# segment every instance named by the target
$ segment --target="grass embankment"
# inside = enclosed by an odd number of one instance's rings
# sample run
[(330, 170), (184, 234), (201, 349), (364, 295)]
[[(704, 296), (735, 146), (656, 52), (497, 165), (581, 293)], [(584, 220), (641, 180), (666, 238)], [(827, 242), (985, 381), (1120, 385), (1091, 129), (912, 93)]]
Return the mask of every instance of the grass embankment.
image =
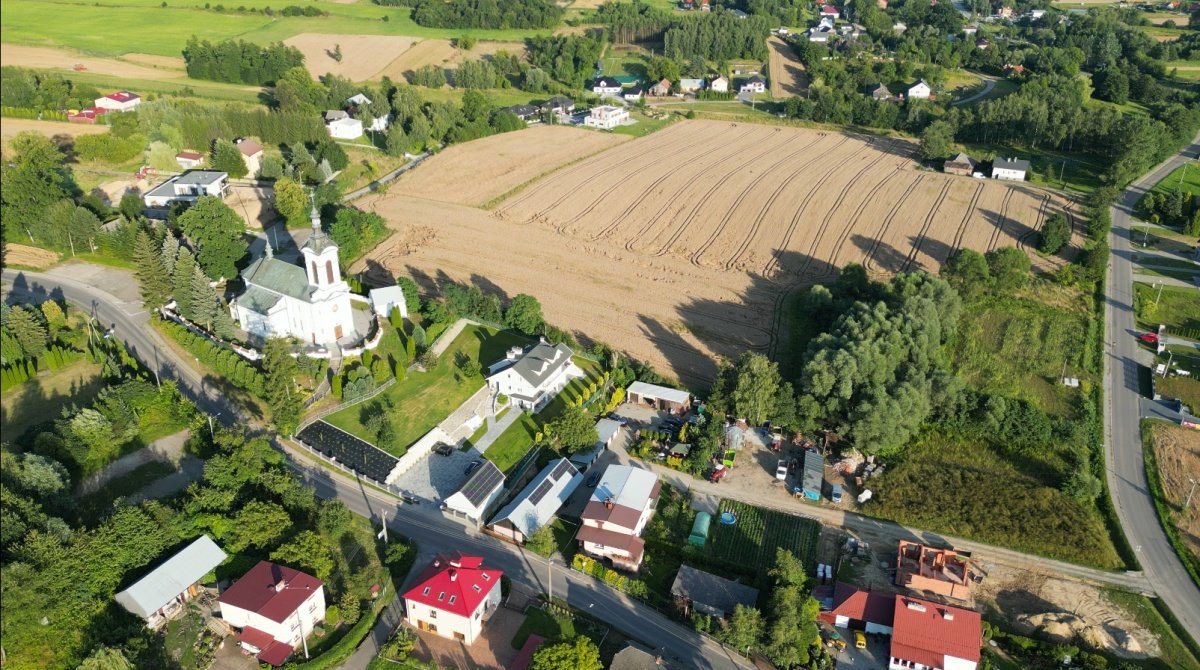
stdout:
[[(121, 55), (132, 52), (178, 56), (191, 35), (214, 41), (237, 38), (261, 44), (280, 41), (304, 32), (333, 34), (400, 35), (424, 38), (454, 39), (463, 35), (489, 40), (518, 41), (535, 34), (547, 34), (552, 31), (519, 29), (497, 30), (428, 28), (415, 24), (409, 7), (385, 7), (366, 2), (348, 4), (322, 0), (313, 0), (304, 4), (329, 13), (326, 17), (289, 17), (205, 10), (193, 4), (172, 0), (163, 8), (161, 0), (124, 0), (119, 4), (94, 3), (85, 5), (58, 1), (6, 0), (4, 4), (4, 42), (65, 47), (102, 55)], [(269, 0), (243, 0), (237, 4), (249, 9), (280, 8), (280, 3)], [(137, 40), (129, 40), (131, 34), (139, 35)]]
[(1185, 337), (1200, 339), (1200, 291), (1183, 287), (1160, 286), (1135, 282), (1134, 308), (1138, 327), (1148, 331), (1157, 331), (1159, 325), (1165, 325), (1169, 334)]
[(1159, 421), (1143, 420), (1142, 425), (1142, 438), (1147, 480), (1161, 524), (1172, 546), (1194, 581), (1200, 586), (1200, 510), (1194, 505), (1185, 510), (1182, 505), (1191, 485), (1189, 479), (1200, 470), (1200, 435), (1189, 429)]
[(1122, 608), (1132, 616), (1137, 624), (1148, 630), (1158, 638), (1161, 649), (1160, 657), (1156, 659), (1149, 659), (1141, 664), (1145, 667), (1164, 670), (1200, 670), (1200, 648), (1189, 637), (1173, 614), (1158, 599), (1152, 600), (1142, 596), (1115, 589), (1105, 589), (1104, 594), (1112, 603)]
[(441, 422), (484, 384), (481, 377), (465, 375), (454, 362), (463, 356), (479, 362), (484, 368), (502, 358), (510, 346), (528, 344), (528, 338), (517, 333), (469, 324), (455, 339), (441, 356), (437, 366), (425, 372), (413, 371), (368, 403), (352, 406), (326, 417), (325, 421), (374, 444), (377, 438), (363, 425), (365, 408), (380, 400), (389, 405), (389, 410), (395, 430), (395, 437), (390, 443), (377, 445), (396, 456), (402, 455), (410, 445)]
[(5, 440), (14, 440), (35, 425), (58, 418), (63, 409), (73, 404), (80, 407), (90, 405), (95, 396), (105, 385), (100, 377), (101, 365), (87, 358), (83, 358), (42, 376), (35, 377), (5, 392), (0, 398), (0, 422), (4, 425)]

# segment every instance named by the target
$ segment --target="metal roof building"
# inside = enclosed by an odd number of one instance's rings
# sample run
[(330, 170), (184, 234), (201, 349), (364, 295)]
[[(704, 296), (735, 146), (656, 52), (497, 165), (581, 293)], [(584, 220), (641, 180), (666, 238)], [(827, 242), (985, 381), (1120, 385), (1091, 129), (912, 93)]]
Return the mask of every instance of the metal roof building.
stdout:
[(738, 604), (748, 607), (755, 607), (758, 597), (758, 590), (722, 577), (695, 569), (686, 565), (681, 565), (671, 588), (671, 593), (675, 598), (684, 600), (697, 611), (719, 617), (731, 614)]
[(803, 492), (806, 498), (819, 501), (821, 495), (823, 482), (823, 460), (819, 452), (810, 449), (805, 451), (804, 456), (803, 485)]
[(559, 459), (547, 465), (489, 524), (494, 532), (510, 537), (515, 541), (523, 541), (536, 530), (547, 525), (578, 486), (583, 476), (567, 459)]
[(203, 535), (133, 584), (115, 596), (116, 601), (130, 612), (146, 620), (148, 625), (155, 627), (165, 621), (178, 607), (195, 593), (195, 584), (227, 558), (227, 554), (207, 535)]
[(443, 504), (443, 509), (465, 517), (478, 525), (486, 515), (489, 508), (500, 496), (504, 489), (504, 475), (493, 462), (487, 459), (482, 459), (481, 463), (457, 492), (447, 497)]

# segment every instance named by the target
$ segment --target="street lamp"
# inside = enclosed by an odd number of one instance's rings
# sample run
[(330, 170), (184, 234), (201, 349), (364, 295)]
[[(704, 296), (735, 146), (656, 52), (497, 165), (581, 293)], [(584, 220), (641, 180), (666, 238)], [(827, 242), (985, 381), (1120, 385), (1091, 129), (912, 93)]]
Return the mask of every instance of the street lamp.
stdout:
[[(309, 599), (305, 598), (300, 604), (302, 606), (297, 608), (293, 614), (296, 618), (300, 633), (306, 660), (310, 658), (305, 631), (303, 625), (303, 620), (300, 616), (303, 604)], [(310, 586), (298, 587), (288, 586), (285, 581), (282, 590), (300, 590), (311, 594), (312, 590)]]
[(1197, 484), (1197, 480), (1189, 476), (1189, 480), (1191, 483), (1191, 487), (1187, 496), (1184, 503), (1183, 508), (1184, 514), (1188, 510), (1190, 505), (1190, 501), (1195, 491)]
[(1158, 284), (1158, 290), (1156, 295), (1155, 306), (1158, 306), (1164, 284), (1160, 281)]

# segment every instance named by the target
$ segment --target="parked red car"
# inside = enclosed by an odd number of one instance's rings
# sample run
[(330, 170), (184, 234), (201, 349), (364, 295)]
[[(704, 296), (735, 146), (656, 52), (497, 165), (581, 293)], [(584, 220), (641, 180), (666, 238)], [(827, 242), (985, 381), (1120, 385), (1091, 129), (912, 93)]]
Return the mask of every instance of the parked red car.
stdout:
[(1158, 334), (1151, 332), (1140, 334), (1139, 339), (1142, 341), (1151, 344), (1157, 344), (1159, 339)]

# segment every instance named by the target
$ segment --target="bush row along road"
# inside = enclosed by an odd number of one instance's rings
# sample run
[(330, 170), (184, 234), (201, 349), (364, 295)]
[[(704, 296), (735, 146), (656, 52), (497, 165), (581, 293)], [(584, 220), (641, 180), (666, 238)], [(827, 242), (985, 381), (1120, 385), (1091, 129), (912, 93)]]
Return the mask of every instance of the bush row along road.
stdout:
[(1150, 354), (1139, 349), (1133, 305), (1133, 268), (1130, 236), (1134, 207), (1142, 195), (1187, 160), (1200, 156), (1200, 134), (1189, 146), (1129, 186), (1112, 208), (1112, 228), (1109, 241), (1111, 252), (1106, 295), (1105, 320), (1107, 335), (1104, 384), (1108, 406), (1104, 412), (1107, 480), (1118, 517), (1147, 579), (1193, 639), (1200, 640), (1200, 592), (1174, 551), (1162, 528), (1147, 484), (1139, 424), (1141, 399), (1139, 387), (1139, 368), (1152, 362)]

